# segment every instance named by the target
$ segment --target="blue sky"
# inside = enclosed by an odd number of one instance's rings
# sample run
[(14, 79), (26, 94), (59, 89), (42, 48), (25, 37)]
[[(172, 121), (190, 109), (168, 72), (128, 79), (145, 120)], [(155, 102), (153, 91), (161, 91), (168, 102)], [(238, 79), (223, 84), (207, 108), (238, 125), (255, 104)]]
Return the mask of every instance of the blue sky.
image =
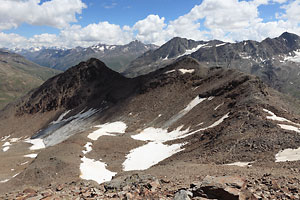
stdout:
[(190, 0), (186, 1), (178, 0), (41, 0), (0, 0), (0, 43), (0, 47), (17, 48), (26, 48), (44, 46), (54, 46), (71, 48), (77, 46), (88, 46), (99, 43), (114, 44), (124, 44), (136, 39), (146, 43), (154, 43), (160, 45), (176, 36), (199, 40), (219, 39), (226, 41), (244, 40), (246, 39), (261, 40), (267, 37), (276, 37), (286, 30), (299, 34), (300, 10), (300, 0), (200, 0)]

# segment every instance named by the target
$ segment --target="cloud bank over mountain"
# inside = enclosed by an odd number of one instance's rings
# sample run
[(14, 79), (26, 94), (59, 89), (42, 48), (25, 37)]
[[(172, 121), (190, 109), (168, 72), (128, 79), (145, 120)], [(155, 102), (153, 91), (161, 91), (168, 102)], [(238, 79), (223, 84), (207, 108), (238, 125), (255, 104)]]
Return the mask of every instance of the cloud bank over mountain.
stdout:
[[(90, 7), (82, 0), (54, 0), (42, 2), (38, 0), (18, 0), (12, 1), (4, 0), (0, 0), (1, 5), (0, 12), (0, 47), (15, 48), (25, 48), (43, 46), (47, 47), (51, 46), (64, 47), (89, 46), (96, 43), (115, 44), (125, 44), (136, 39), (146, 43), (152, 43), (160, 45), (172, 38), (176, 36), (199, 40), (219, 39), (226, 41), (239, 41), (247, 39), (261, 40), (267, 37), (274, 37), (279, 35), (285, 31), (300, 34), (300, 29), (299, 25), (300, 19), (300, 0), (286, 1), (288, 0), (255, 0), (249, 1), (229, 0), (225, 1), (221, 0), (203, 0), (199, 5), (195, 5), (189, 12), (172, 20), (167, 21), (165, 17), (155, 14), (151, 14), (132, 25), (124, 25), (114, 24), (107, 21), (99, 21), (85, 25), (78, 23), (82, 12)], [(12, 31), (6, 32), (18, 27), (24, 23), (35, 26), (49, 26), (58, 29), (58, 33), (48, 33), (38, 34), (28, 38), (20, 34), (17, 34)], [(275, 17), (269, 17), (261, 16), (260, 9), (275, 6), (280, 7), (273, 13)]]

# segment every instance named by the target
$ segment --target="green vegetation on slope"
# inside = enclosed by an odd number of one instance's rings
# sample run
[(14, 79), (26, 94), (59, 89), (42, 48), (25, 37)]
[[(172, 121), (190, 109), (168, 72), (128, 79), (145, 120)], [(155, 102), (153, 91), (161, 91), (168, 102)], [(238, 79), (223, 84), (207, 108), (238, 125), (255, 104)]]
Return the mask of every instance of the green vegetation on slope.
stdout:
[(61, 72), (45, 67), (42, 67), (27, 60), (23, 57), (19, 55), (4, 51), (0, 50), (0, 110), (6, 105), (11, 102), (24, 95), (30, 90), (39, 86), (46, 80), (51, 77)]

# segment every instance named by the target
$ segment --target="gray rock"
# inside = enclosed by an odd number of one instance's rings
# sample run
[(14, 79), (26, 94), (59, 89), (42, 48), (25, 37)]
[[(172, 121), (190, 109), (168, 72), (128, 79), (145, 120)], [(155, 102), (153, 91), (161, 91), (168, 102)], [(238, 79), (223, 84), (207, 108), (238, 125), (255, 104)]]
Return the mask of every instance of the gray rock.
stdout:
[(193, 195), (190, 191), (182, 190), (178, 191), (175, 195), (174, 200), (190, 200)]

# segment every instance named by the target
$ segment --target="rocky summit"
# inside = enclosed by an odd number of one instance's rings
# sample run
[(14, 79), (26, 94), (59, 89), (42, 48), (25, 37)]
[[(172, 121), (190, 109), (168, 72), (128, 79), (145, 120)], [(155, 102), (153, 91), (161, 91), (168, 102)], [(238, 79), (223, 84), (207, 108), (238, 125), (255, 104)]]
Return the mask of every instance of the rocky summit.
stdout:
[[(102, 62), (96, 59), (89, 59), (48, 80), (41, 86), (7, 107), (0, 112), (0, 197), (4, 199), (185, 199), (299, 199), (300, 189), (299, 163), (300, 127), (299, 104), (291, 97), (282, 94), (270, 87), (257, 77), (237, 70), (216, 66), (210, 66), (194, 58), (193, 54), (183, 56), (148, 74), (132, 78), (127, 78), (111, 70)], [(186, 41), (191, 48), (204, 44), (196, 44)], [(217, 41), (219, 47), (226, 47)]]

